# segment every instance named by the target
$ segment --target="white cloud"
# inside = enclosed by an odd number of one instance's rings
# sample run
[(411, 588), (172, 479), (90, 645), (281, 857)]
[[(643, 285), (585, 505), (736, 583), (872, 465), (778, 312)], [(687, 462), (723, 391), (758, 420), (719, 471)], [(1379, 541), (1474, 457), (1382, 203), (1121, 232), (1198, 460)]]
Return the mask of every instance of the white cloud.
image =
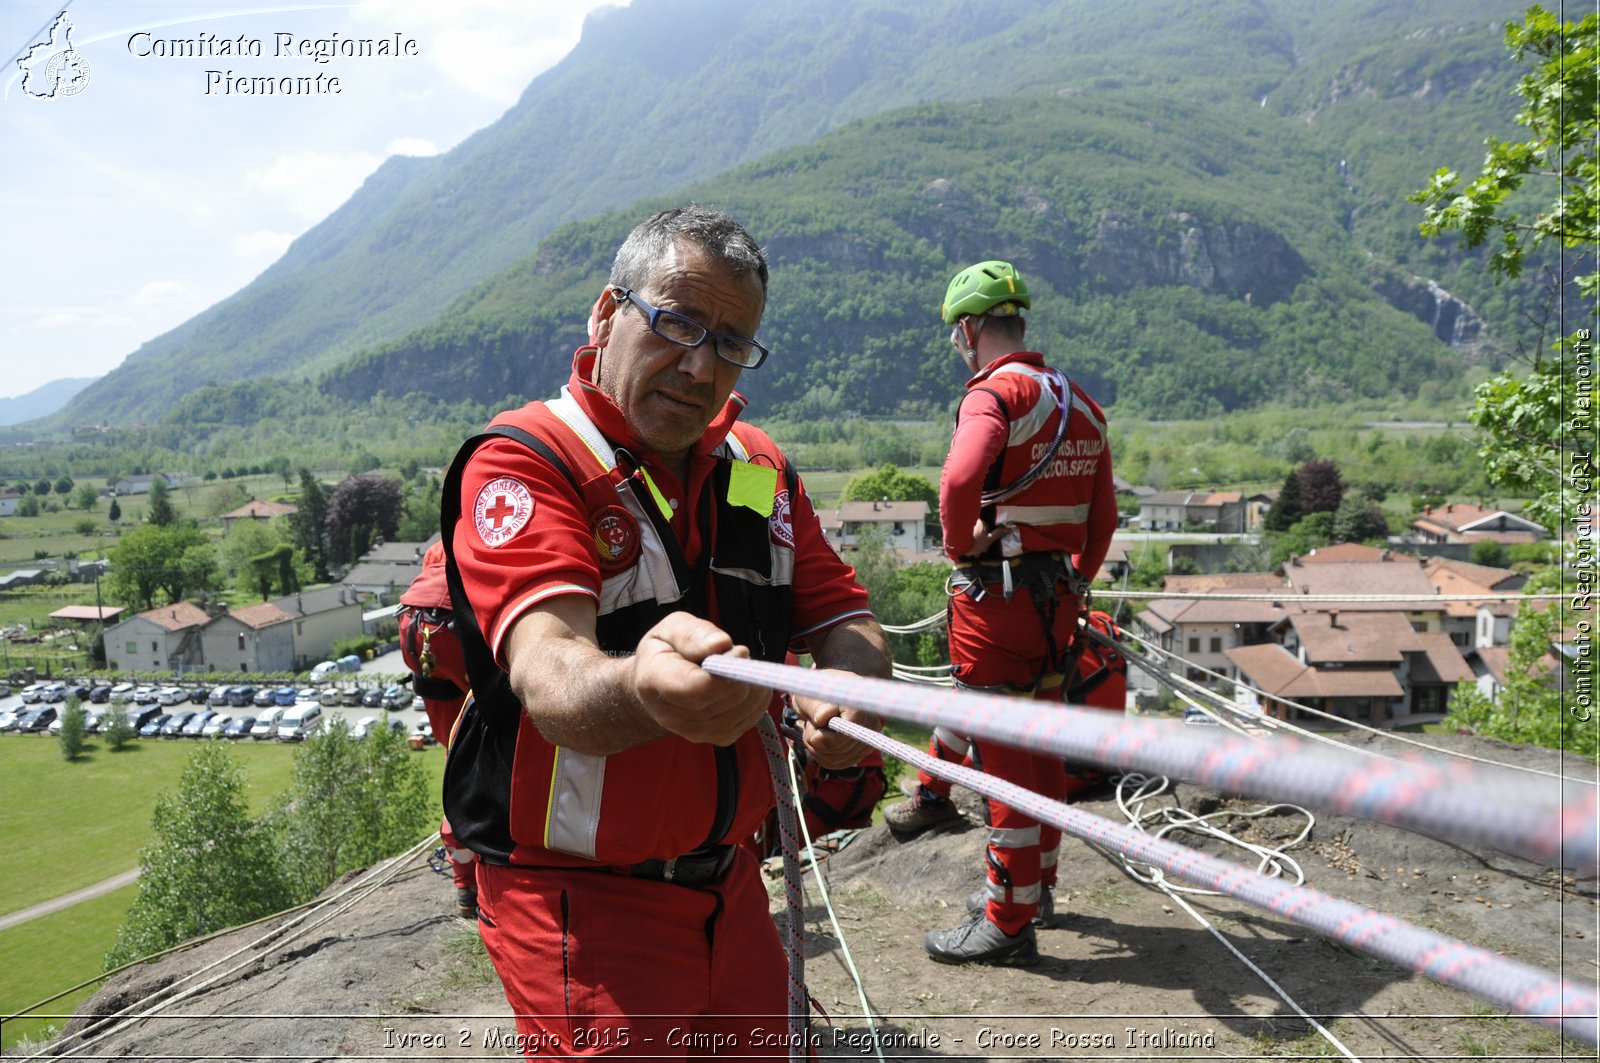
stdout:
[(269, 167), (247, 170), (246, 184), (278, 198), (297, 215), (308, 220), (320, 220), (346, 201), (382, 160), (366, 152), (337, 155), (311, 151), (303, 151), (280, 156)]
[(420, 138), (405, 137), (393, 140), (386, 147), (386, 154), (393, 155), (424, 157), (439, 154), (439, 148), (431, 141)]
[(446, 5), (433, 0), (363, 0), (351, 9), (352, 20), (374, 32), (400, 32), (418, 40), (421, 56), (459, 88), (506, 105), (515, 101), (533, 78), (559, 61), (577, 43), (587, 12), (602, 6), (626, 7), (626, 0), (536, 0), (513, 7), (497, 0), (460, 0)]
[(237, 235), (230, 240), (230, 247), (236, 256), (249, 262), (260, 263), (262, 268), (274, 261), (286, 251), (295, 238), (294, 234), (263, 229)]

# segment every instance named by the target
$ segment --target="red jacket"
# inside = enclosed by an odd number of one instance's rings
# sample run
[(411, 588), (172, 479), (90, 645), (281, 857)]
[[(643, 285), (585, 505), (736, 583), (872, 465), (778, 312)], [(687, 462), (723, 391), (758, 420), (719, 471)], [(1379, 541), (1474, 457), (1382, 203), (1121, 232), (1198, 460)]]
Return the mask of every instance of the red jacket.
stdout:
[[(592, 357), (581, 351), (564, 395), (495, 418), (526, 430), (553, 448), (567, 468), (565, 473), (514, 440), (492, 440), (477, 450), (466, 466), (452, 548), (477, 620), (497, 656), (510, 623), (535, 604), (558, 595), (583, 595), (596, 600), (598, 643), (607, 653), (631, 654), (643, 632), (673, 608), (687, 608), (716, 622), (759, 657), (781, 661), (789, 647), (844, 620), (870, 614), (853, 572), (828, 546), (802, 488), (771, 439), (756, 429), (738, 425), (734, 403), (691, 454), (686, 484), (640, 449), (614, 406), (587, 383)], [(754, 729), (726, 749), (669, 736), (606, 757), (580, 754), (547, 742), (523, 712), (494, 726), (514, 728), (506, 773), (485, 772), (472, 806), (492, 810), (499, 841), (486, 844), (465, 837), (463, 816), (446, 807), (457, 833), (489, 860), (524, 865), (626, 864), (679, 856), (706, 844), (735, 841), (754, 832), (774, 800), (764, 753)], [(634, 461), (616, 464), (620, 446)]]
[(1013, 529), (991, 547), (986, 557), (1014, 557), (1026, 553), (1060, 551), (1071, 555), (1082, 578), (1092, 580), (1102, 564), (1118, 522), (1105, 415), (1077, 385), (1070, 385), (1070, 412), (1064, 439), (1041, 477), (1013, 497), (985, 507), (983, 493), (1014, 484), (1036, 464), (1056, 435), (1062, 413), (1052, 380), (1064, 380), (1045, 366), (1041, 353), (1015, 352), (996, 361), (969, 380), (941, 481), (940, 506), (945, 552), (953, 561), (971, 555), (975, 522), (982, 513), (988, 527), (1006, 524)]

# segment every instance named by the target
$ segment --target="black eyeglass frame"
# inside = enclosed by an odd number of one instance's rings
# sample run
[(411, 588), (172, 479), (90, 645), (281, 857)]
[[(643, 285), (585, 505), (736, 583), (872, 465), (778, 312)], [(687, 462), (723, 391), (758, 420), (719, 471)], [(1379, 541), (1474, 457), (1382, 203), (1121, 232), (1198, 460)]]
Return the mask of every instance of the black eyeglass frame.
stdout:
[[(769, 348), (754, 339), (714, 331), (690, 317), (649, 304), (630, 289), (622, 286), (613, 286), (612, 290), (642, 311), (646, 316), (648, 328), (656, 335), (678, 346), (694, 349), (711, 340), (714, 353), (720, 360), (744, 369), (755, 369), (760, 367), (771, 353)], [(697, 331), (701, 334), (693, 341), (661, 331), (660, 324), (663, 319), (680, 324), (686, 329), (685, 336)], [(723, 352), (723, 342), (749, 348), (755, 355), (754, 361), (742, 361)]]

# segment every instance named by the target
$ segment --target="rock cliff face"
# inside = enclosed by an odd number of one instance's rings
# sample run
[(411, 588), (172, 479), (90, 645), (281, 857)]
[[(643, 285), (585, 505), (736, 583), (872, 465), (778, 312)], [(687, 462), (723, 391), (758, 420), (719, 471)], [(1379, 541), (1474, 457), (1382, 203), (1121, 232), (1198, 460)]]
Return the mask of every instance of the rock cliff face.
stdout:
[(1101, 212), (1084, 258), (1088, 273), (1113, 292), (1140, 286), (1182, 284), (1264, 305), (1287, 298), (1308, 271), (1305, 262), (1280, 234), (1252, 223), (1208, 222), (1185, 212), (1173, 212), (1154, 225), (1110, 209)]
[(1437, 338), (1454, 348), (1475, 353), (1487, 343), (1482, 320), (1470, 306), (1431, 280), (1385, 273), (1372, 284), (1373, 289), (1394, 307), (1410, 314), (1430, 326)]

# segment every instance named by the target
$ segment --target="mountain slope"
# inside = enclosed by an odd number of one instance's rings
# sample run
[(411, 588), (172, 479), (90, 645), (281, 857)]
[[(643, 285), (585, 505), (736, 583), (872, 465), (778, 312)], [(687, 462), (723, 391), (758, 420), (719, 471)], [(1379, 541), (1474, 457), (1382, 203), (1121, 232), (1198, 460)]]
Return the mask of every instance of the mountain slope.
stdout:
[[(557, 226), (690, 183), (876, 113), (922, 101), (1160, 86), (1195, 103), (1256, 102), (1316, 61), (1333, 26), (1343, 46), (1372, 48), (1446, 25), (1495, 46), (1492, 18), (1516, 13), (1488, 0), (1376, 5), (1367, 0), (1201, 0), (1180, 4), (1143, 0), (1120, 7), (1114, 18), (1091, 0), (1037, 0), (981, 9), (963, 0), (931, 0), (912, 16), (889, 0), (777, 0), (757, 6), (729, 0), (637, 0), (628, 8), (593, 15), (576, 50), (539, 79), (503, 118), (440, 158), (388, 160), (349, 202), (293, 245), (282, 260), (236, 295), (144, 346), (52, 423), (154, 416), (205, 383), (328, 370), (356, 352), (424, 325), (456, 296), (515, 262)], [(1424, 128), (1417, 174), (1402, 188), (1371, 188), (1370, 194), (1392, 202), (1439, 162), (1468, 163), (1432, 150), (1469, 129), (1481, 139), (1486, 116), (1458, 111)], [(1375, 141), (1383, 140), (1382, 116), (1364, 115), (1358, 128)], [(1410, 97), (1397, 90), (1382, 103), (1407, 109)]]
[[(1341, 223), (1353, 199), (1308, 131), (1246, 105), (1198, 105), (1141, 89), (916, 107), (876, 117), (685, 190), (681, 197), (722, 204), (744, 220), (767, 248), (774, 269), (763, 334), (776, 352), (766, 367), (744, 376), (740, 387), (770, 410), (802, 416), (860, 412), (919, 414), (945, 407), (962, 380), (935, 311), (946, 278), (965, 263), (995, 256), (1016, 261), (1034, 293), (1030, 340), (1054, 355), (1108, 404), (1154, 416), (1194, 416), (1281, 399), (1374, 397), (1456, 385), (1462, 358), (1370, 286), (1393, 275), (1373, 265)], [(439, 321), (405, 339), (367, 352), (324, 377), (321, 387), (332, 397), (353, 402), (380, 392), (487, 403), (507, 395), (542, 398), (561, 383), (616, 244), (653, 203), (561, 228), (524, 262), (458, 300)]]
[(92, 384), (97, 378), (87, 377), (54, 380), (20, 396), (0, 398), (0, 426), (14, 425), (46, 416), (62, 408), (76, 395)]

